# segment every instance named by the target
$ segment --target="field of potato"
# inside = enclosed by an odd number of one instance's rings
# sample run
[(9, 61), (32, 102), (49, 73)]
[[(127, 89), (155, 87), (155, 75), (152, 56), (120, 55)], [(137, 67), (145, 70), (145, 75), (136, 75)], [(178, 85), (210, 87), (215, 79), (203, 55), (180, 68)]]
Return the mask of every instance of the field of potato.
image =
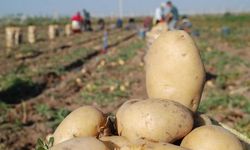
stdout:
[[(100, 109), (105, 113), (114, 115), (118, 108), (127, 100), (137, 98), (143, 99), (147, 98), (145, 81), (144, 58), (147, 47), (146, 41), (138, 38), (137, 31), (121, 29), (111, 29), (108, 31), (109, 39), (109, 48), (106, 54), (99, 53), (102, 48), (103, 32), (85, 32), (67, 37), (62, 34), (54, 40), (50, 41), (47, 36), (47, 30), (48, 24), (37, 24), (38, 40), (35, 44), (28, 44), (26, 37), (27, 25), (22, 25), (24, 36), (24, 43), (8, 51), (5, 47), (5, 32), (4, 25), (1, 26), (0, 33), (0, 129), (0, 150), (12, 149), (15, 150), (25, 150), (34, 149), (39, 138), (44, 139), (48, 134), (52, 134), (61, 121), (72, 111), (84, 105), (92, 105)], [(217, 121), (221, 122), (250, 138), (250, 28), (250, 14), (233, 15), (228, 14), (223, 16), (192, 16), (191, 19), (194, 33), (193, 37), (200, 51), (206, 70), (206, 82), (199, 111), (205, 113), (213, 118)], [(65, 20), (59, 26), (64, 30)]]

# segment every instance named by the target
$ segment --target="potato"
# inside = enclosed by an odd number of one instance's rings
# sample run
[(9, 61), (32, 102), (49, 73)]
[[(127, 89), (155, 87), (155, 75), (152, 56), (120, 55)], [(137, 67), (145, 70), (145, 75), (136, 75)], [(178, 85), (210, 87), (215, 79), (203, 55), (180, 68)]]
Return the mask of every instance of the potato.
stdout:
[(37, 39), (37, 34), (36, 36), (37, 32), (36, 30), (37, 30), (36, 26), (31, 25), (29, 26), (28, 27), (28, 32), (27, 30), (28, 34), (27, 32), (28, 36), (27, 34), (27, 39), (29, 43), (34, 44), (35, 43)]
[(131, 142), (126, 139), (125, 137), (119, 136), (110, 136), (106, 137), (103, 137), (99, 139), (104, 142), (107, 145), (114, 145), (112, 146), (107, 146), (111, 149), (126, 150), (187, 150), (187, 149), (167, 143), (163, 143), (161, 142), (155, 143), (145, 140), (140, 139), (140, 140), (135, 141)]
[(100, 129), (105, 127), (106, 119), (102, 112), (95, 108), (96, 107), (89, 106), (85, 106), (80, 108), (79, 108), (74, 111), (67, 116), (60, 124), (55, 131), (53, 135), (53, 136), (55, 140), (55, 144), (57, 144), (75, 137), (98, 136), (100, 133)]
[(93, 137), (83, 137), (81, 138), (74, 138), (61, 143), (56, 145), (51, 148), (51, 150), (109, 150), (102, 142)]
[(141, 146), (144, 148), (142, 149), (138, 149), (141, 150), (189, 150), (185, 148), (182, 148), (182, 147), (167, 143), (150, 143), (152, 144), (148, 144)]
[(208, 125), (206, 126), (202, 126), (198, 128), (195, 129), (184, 138), (181, 144), (181, 146), (192, 150), (243, 150), (243, 148), (239, 140), (232, 134), (223, 128), (219, 126), (212, 125)]
[(114, 148), (119, 149), (120, 149), (120, 148), (131, 144), (125, 137), (119, 136), (107, 136), (105, 137), (101, 137), (99, 140), (105, 143), (107, 146), (108, 147), (111, 149), (116, 149)]
[[(127, 110), (127, 108), (131, 106), (133, 104), (139, 101), (143, 101), (139, 99), (131, 99), (133, 100), (129, 100), (122, 104), (122, 105), (118, 110), (116, 114), (116, 119), (117, 121), (117, 117), (118, 118), (122, 117), (119, 115), (124, 113), (122, 112), (125, 110)], [(116, 120), (117, 126), (120, 126), (118, 120), (117, 122)]]
[(118, 134), (125, 137), (131, 141), (135, 141), (139, 139), (145, 139), (150, 141), (163, 142), (173, 142), (183, 137), (190, 132), (193, 126), (193, 121), (192, 112), (190, 111), (184, 106), (176, 102), (168, 100), (152, 99), (146, 100), (135, 100), (129, 101), (122, 105), (119, 109), (116, 114)]
[(197, 110), (200, 100), (204, 85), (205, 75), (204, 67), (198, 50), (194, 42), (190, 36), (186, 32), (182, 31), (169, 31), (161, 34), (153, 44), (146, 55), (145, 59), (146, 63), (146, 85), (147, 91), (149, 98), (155, 98), (170, 99), (178, 102), (184, 105), (193, 111)]
[(182, 148), (182, 147), (167, 143), (161, 143), (163, 142), (157, 143), (150, 142), (143, 140), (145, 141), (140, 141), (134, 144), (133, 144), (126, 146), (123, 147), (119, 150), (189, 150), (185, 148)]

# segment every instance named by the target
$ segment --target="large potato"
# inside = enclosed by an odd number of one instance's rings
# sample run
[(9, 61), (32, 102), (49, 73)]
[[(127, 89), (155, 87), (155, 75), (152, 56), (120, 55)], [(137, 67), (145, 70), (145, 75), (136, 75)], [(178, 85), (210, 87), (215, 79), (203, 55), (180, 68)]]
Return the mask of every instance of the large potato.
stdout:
[[(119, 136), (109, 136), (107, 137), (102, 137), (100, 140), (104, 142), (106, 145), (110, 145), (108, 146), (110, 149), (129, 150), (187, 150), (187, 149), (167, 143), (158, 142), (156, 143), (145, 140), (139, 139), (141, 140), (133, 141), (128, 141), (125, 137)], [(110, 146), (111, 145), (113, 146)]]
[(124, 114), (124, 111), (126, 111), (128, 107), (129, 107), (133, 104), (139, 101), (142, 101), (139, 99), (131, 99), (133, 100), (129, 100), (122, 104), (122, 105), (118, 110), (116, 114), (116, 122), (117, 126), (116, 124), (117, 127), (121, 127), (120, 122), (121, 121), (117, 121), (117, 118), (122, 118), (122, 116), (120, 115)]
[(80, 108), (79, 108), (74, 111), (67, 116), (60, 124), (55, 131), (53, 135), (53, 136), (55, 140), (55, 144), (57, 144), (75, 137), (97, 136), (98, 136), (99, 132), (101, 128), (104, 128), (106, 122), (106, 118), (104, 117), (103, 113), (94, 107), (90, 106), (85, 106)]
[(116, 115), (117, 120), (117, 124), (118, 134), (125, 137), (131, 141), (135, 141), (139, 139), (145, 139), (150, 141), (165, 142), (173, 142), (183, 137), (190, 132), (193, 126), (193, 121), (192, 112), (190, 111), (184, 106), (174, 101), (164, 100), (149, 99), (147, 100), (142, 100), (138, 101), (134, 100), (126, 102), (118, 111)]
[(193, 111), (196, 111), (199, 104), (204, 85), (205, 75), (204, 67), (198, 50), (194, 42), (190, 36), (186, 32), (182, 31), (169, 31), (161, 34), (159, 38), (158, 37), (149, 50), (145, 58), (146, 62), (146, 85), (148, 96), (151, 98), (155, 98), (170, 99), (178, 102), (184, 105)]
[(56, 145), (51, 148), (51, 150), (109, 150), (102, 142), (93, 137), (83, 137), (81, 138), (74, 138), (61, 143)]
[(141, 141), (140, 141), (136, 143), (122, 147), (120, 150), (188, 150), (188, 149), (180, 147), (181, 146), (177, 146), (172, 144), (159, 142), (159, 143), (148, 142), (148, 141), (143, 140)]
[(243, 148), (239, 140), (232, 134), (223, 128), (218, 126), (212, 125), (208, 125), (206, 126), (202, 126), (198, 128), (195, 129), (184, 138), (181, 144), (182, 147), (188, 148), (192, 150), (243, 150)]

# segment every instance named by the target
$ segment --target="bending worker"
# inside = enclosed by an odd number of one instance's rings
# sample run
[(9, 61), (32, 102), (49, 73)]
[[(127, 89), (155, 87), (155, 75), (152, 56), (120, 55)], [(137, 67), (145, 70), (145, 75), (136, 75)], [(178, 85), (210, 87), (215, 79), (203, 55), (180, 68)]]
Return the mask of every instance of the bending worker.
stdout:
[(82, 16), (81, 16), (80, 12), (77, 12), (76, 15), (75, 15), (71, 18), (72, 24), (72, 29), (73, 33), (80, 33), (82, 30), (83, 21), (84, 21)]
[(168, 5), (166, 6), (170, 8), (170, 12), (167, 14), (166, 19), (167, 22), (169, 27), (169, 30), (175, 30), (177, 25), (177, 23), (179, 19), (179, 13), (177, 8), (173, 5), (171, 1), (168, 1), (166, 4)]

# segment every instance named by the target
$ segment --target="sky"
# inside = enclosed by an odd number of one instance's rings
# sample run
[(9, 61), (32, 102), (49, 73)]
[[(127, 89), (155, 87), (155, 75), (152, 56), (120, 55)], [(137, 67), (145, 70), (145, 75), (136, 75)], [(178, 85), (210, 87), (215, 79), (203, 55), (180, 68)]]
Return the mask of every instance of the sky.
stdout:
[[(0, 16), (21, 13), (27, 15), (51, 15), (49, 16), (58, 15), (71, 15), (80, 9), (80, 11), (84, 8), (91, 12), (92, 15), (101, 16), (108, 16), (113, 15), (117, 16), (119, 14), (118, 7), (118, 0), (0, 0)], [(239, 12), (243, 11), (246, 12), (250, 12), (250, 0), (171, 0), (178, 8), (181, 14), (190, 14), (213, 13), (221, 13), (229, 11), (232, 12)], [(155, 9), (162, 3), (166, 1), (162, 0), (123, 0), (123, 14), (127, 16), (142, 15), (149, 15), (154, 13)]]

